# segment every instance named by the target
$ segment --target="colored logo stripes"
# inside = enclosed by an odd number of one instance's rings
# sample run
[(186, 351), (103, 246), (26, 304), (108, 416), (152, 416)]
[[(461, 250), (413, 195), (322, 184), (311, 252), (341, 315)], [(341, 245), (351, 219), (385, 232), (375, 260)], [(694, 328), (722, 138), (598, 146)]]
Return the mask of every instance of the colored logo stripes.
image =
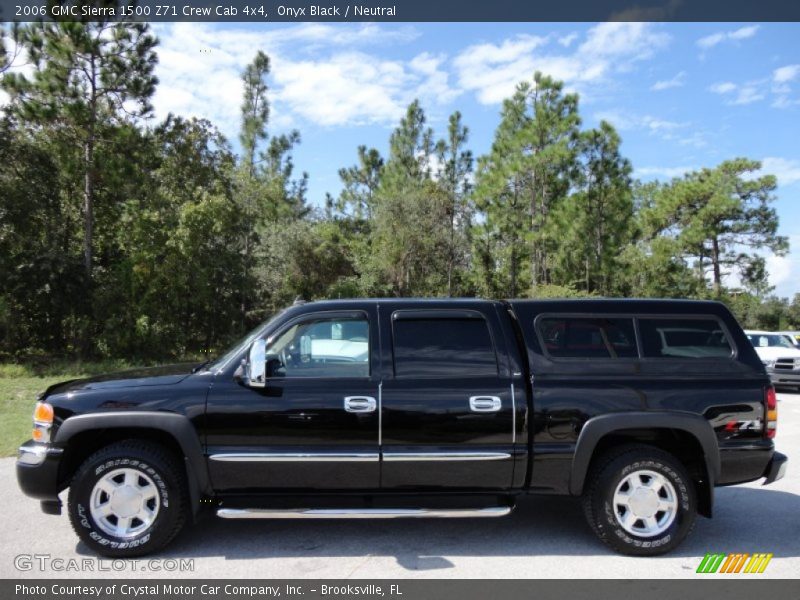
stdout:
[(774, 555), (771, 553), (755, 553), (751, 555), (746, 553), (718, 554), (708, 553), (702, 560), (696, 571), (698, 573), (708, 574), (713, 573), (763, 573)]

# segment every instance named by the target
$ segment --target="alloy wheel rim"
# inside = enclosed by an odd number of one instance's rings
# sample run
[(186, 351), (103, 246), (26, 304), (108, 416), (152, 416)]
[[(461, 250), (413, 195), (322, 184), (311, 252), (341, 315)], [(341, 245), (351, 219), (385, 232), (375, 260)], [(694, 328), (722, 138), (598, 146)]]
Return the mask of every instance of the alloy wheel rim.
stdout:
[(147, 530), (153, 523), (158, 515), (160, 503), (160, 492), (152, 478), (139, 470), (131, 468), (120, 468), (111, 471), (104, 475), (96, 482), (90, 497), (90, 513), (97, 526), (107, 534), (119, 538), (132, 538)]
[(671, 526), (678, 514), (678, 501), (674, 486), (664, 475), (652, 470), (637, 470), (625, 476), (617, 485), (613, 498), (614, 514), (619, 525), (628, 533), (641, 537), (653, 537), (661, 534)]

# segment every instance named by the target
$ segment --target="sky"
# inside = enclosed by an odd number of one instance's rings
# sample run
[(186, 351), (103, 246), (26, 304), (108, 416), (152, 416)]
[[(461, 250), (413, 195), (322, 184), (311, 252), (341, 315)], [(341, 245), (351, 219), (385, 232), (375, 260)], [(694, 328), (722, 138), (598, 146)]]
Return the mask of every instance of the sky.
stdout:
[(602, 118), (612, 123), (623, 136), (622, 153), (631, 160), (636, 178), (664, 180), (738, 155), (763, 161), (763, 171), (778, 176), (775, 206), (781, 219), (780, 233), (790, 238), (791, 250), (787, 257), (766, 256), (771, 282), (779, 296), (792, 296), (800, 287), (800, 24), (714, 23), (494, 23), (306, 24), (163, 23), (153, 26), (160, 39), (157, 73), (160, 82), (154, 101), (157, 119), (171, 113), (208, 118), (225, 133), (237, 151), (243, 68), (260, 49), (271, 57), (272, 71), (268, 78), (271, 106), (270, 135), (298, 129), (303, 140), (294, 153), (296, 169), (310, 173), (308, 200), (320, 205), (327, 191), (335, 195), (340, 188), (337, 169), (354, 164), (359, 143), (378, 148), (385, 156), (391, 131), (412, 99), (419, 98), (437, 135), (444, 133), (448, 115), (458, 109), (470, 131), (469, 146), (477, 157), (489, 151), (503, 99), (512, 93), (515, 85), (539, 70), (565, 82), (568, 89), (579, 93), (583, 127), (596, 126)]

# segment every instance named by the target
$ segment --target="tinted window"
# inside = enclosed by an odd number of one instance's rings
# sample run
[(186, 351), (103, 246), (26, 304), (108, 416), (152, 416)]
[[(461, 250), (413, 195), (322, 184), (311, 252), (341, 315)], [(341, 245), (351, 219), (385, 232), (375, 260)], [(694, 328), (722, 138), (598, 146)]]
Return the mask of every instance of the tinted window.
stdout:
[(550, 317), (539, 319), (538, 328), (548, 354), (556, 358), (627, 358), (638, 357), (633, 324), (633, 319), (627, 318)]
[(795, 348), (788, 336), (777, 334), (747, 334), (748, 338), (754, 347), (768, 347), (791, 348)]
[(365, 377), (369, 375), (369, 327), (366, 319), (315, 319), (293, 325), (268, 344), (267, 351), (267, 361), (268, 377)]
[(713, 319), (687, 319), (641, 318), (639, 324), (644, 356), (660, 358), (701, 358), (730, 357), (732, 353), (732, 347), (719, 322)]
[(393, 321), (395, 372), (398, 377), (428, 377), (432, 376), (453, 377), (488, 375), (496, 375), (498, 371), (496, 357), (487, 323), (482, 319), (438, 319), (434, 318), (416, 319), (403, 318)]

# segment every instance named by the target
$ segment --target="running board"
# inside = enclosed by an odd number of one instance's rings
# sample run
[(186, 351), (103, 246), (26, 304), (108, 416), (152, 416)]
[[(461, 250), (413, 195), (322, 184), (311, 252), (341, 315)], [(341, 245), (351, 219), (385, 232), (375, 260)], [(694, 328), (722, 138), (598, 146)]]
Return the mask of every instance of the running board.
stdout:
[(244, 509), (222, 508), (217, 510), (217, 516), (228, 519), (249, 519), (253, 518), (272, 519), (331, 519), (376, 518), (390, 519), (395, 518), (457, 518), (500, 517), (510, 514), (513, 506), (502, 506), (474, 509), (405, 509), (401, 508), (351, 509)]

